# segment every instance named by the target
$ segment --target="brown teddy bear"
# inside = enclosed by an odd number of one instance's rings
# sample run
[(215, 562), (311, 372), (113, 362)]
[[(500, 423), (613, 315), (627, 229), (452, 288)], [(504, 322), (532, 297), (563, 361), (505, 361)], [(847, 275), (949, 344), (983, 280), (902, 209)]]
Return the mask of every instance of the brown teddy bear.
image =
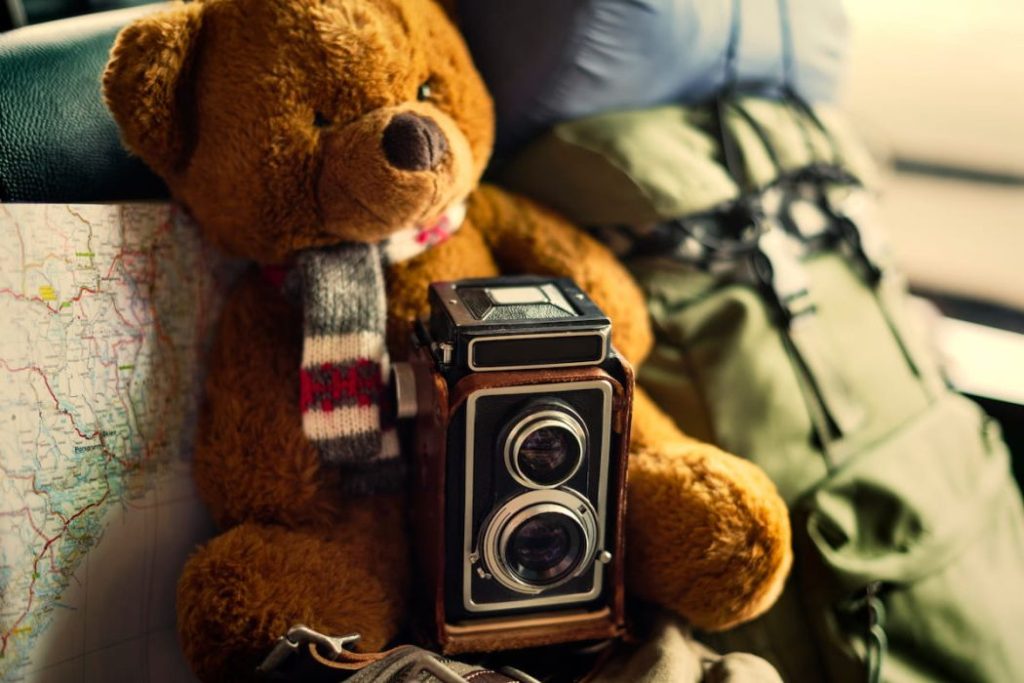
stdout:
[[(163, 177), (176, 200), (187, 207), (210, 240), (259, 264), (237, 285), (226, 305), (210, 360), (206, 402), (194, 461), (197, 486), (224, 532), (191, 557), (179, 584), (179, 626), (183, 647), (197, 674), (210, 680), (248, 675), (277, 638), (298, 622), (330, 634), (361, 632), (360, 648), (379, 649), (396, 636), (406, 617), (411, 570), (399, 457), (389, 431), (377, 430), (386, 357), (403, 355), (410, 322), (427, 311), (426, 286), (433, 281), (525, 271), (573, 277), (613, 319), (616, 348), (635, 365), (651, 345), (642, 295), (607, 250), (550, 213), (492, 187), (477, 187), (491, 149), (493, 118), (490, 100), (455, 27), (432, 0), (209, 0), (172, 6), (126, 26), (116, 41), (102, 85), (127, 146)], [(790, 563), (788, 513), (764, 473), (746, 462), (686, 437), (637, 389), (629, 471), (628, 592), (679, 612), (700, 628), (721, 629), (754, 617), (768, 607), (780, 590)], [(319, 408), (324, 386), (344, 375), (356, 392), (334, 413)], [(352, 347), (318, 347), (317, 334), (355, 340)], [(332, 380), (315, 374), (326, 354), (340, 374)]]

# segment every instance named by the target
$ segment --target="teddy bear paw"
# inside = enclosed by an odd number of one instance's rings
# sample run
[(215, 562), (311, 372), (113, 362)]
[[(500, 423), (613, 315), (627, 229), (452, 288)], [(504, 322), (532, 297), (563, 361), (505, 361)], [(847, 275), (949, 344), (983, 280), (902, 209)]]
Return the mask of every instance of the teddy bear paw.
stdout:
[(277, 639), (299, 623), (333, 636), (356, 632), (362, 636), (355, 648), (366, 651), (380, 650), (397, 634), (406, 605), (408, 561), (382, 556), (373, 538), (353, 539), (362, 533), (353, 528), (329, 530), (296, 529), (247, 523), (235, 527), (201, 547), (188, 561), (178, 584), (178, 629), (183, 648), (196, 674), (203, 680), (229, 680), (234, 676), (250, 677)]
[(769, 608), (780, 594), (792, 562), (788, 512), (771, 481), (758, 467), (707, 444), (691, 441), (642, 450), (631, 455), (627, 516), (627, 573), (629, 589), (637, 597), (663, 605), (685, 616), (694, 626), (707, 630), (723, 630), (754, 618)]

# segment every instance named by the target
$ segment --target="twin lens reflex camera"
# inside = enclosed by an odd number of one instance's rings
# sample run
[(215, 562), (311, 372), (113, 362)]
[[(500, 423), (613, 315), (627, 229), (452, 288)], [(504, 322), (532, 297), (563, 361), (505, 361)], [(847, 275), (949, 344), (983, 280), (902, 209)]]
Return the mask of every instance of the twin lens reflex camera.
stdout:
[(416, 323), (410, 364), (396, 364), (396, 391), (400, 417), (415, 417), (414, 534), (421, 581), (423, 638), (449, 653), (502, 649), (618, 636), (623, 631), (623, 504), (633, 382), (632, 368), (610, 346), (611, 322), (572, 280), (529, 277), (502, 278), (435, 283), (429, 288), (430, 318)]

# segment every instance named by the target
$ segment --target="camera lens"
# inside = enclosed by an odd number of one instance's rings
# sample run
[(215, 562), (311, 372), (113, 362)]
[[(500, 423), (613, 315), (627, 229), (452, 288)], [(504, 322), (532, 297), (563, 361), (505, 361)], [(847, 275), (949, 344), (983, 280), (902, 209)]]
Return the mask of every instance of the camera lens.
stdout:
[(579, 460), (579, 443), (572, 434), (564, 428), (552, 426), (541, 428), (531, 432), (524, 438), (516, 455), (520, 472), (528, 479), (542, 485), (551, 485), (559, 483), (571, 475)]
[(538, 594), (570, 581), (591, 566), (599, 537), (596, 512), (590, 503), (578, 493), (563, 489), (550, 490), (532, 490), (510, 499), (493, 512), (482, 528), (480, 542), (483, 563), (495, 580), (508, 589), (524, 594)]
[(514, 478), (521, 483), (532, 488), (551, 488), (562, 484), (574, 475), (582, 463), (585, 450), (586, 434), (578, 419), (573, 415), (560, 410), (543, 410), (528, 415), (517, 423), (509, 433), (505, 448), (506, 463)]
[(506, 551), (506, 559), (512, 570), (526, 582), (540, 585), (557, 581), (575, 568), (579, 564), (583, 530), (579, 523), (564, 514), (550, 512), (540, 514), (525, 521), (512, 531)]

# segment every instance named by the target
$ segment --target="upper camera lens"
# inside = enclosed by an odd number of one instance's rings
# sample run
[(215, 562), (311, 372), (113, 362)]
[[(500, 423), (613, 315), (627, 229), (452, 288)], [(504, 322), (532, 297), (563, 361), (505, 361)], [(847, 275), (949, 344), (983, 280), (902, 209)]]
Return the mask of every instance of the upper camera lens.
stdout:
[(582, 529), (579, 524), (564, 514), (549, 512), (532, 517), (518, 526), (511, 534), (506, 552), (506, 557), (511, 569), (526, 582), (541, 585), (557, 581), (573, 570), (578, 565), (581, 558), (582, 540)]
[(519, 469), (525, 477), (541, 485), (550, 485), (559, 483), (571, 475), (579, 460), (579, 441), (563, 427), (551, 426), (537, 429), (524, 438), (517, 453)]
[(517, 424), (510, 432), (506, 447), (506, 458), (507, 464), (514, 477), (527, 486), (545, 488), (555, 487), (572, 477), (581, 465), (585, 450), (586, 432), (574, 416), (559, 410), (547, 410), (531, 414)]

